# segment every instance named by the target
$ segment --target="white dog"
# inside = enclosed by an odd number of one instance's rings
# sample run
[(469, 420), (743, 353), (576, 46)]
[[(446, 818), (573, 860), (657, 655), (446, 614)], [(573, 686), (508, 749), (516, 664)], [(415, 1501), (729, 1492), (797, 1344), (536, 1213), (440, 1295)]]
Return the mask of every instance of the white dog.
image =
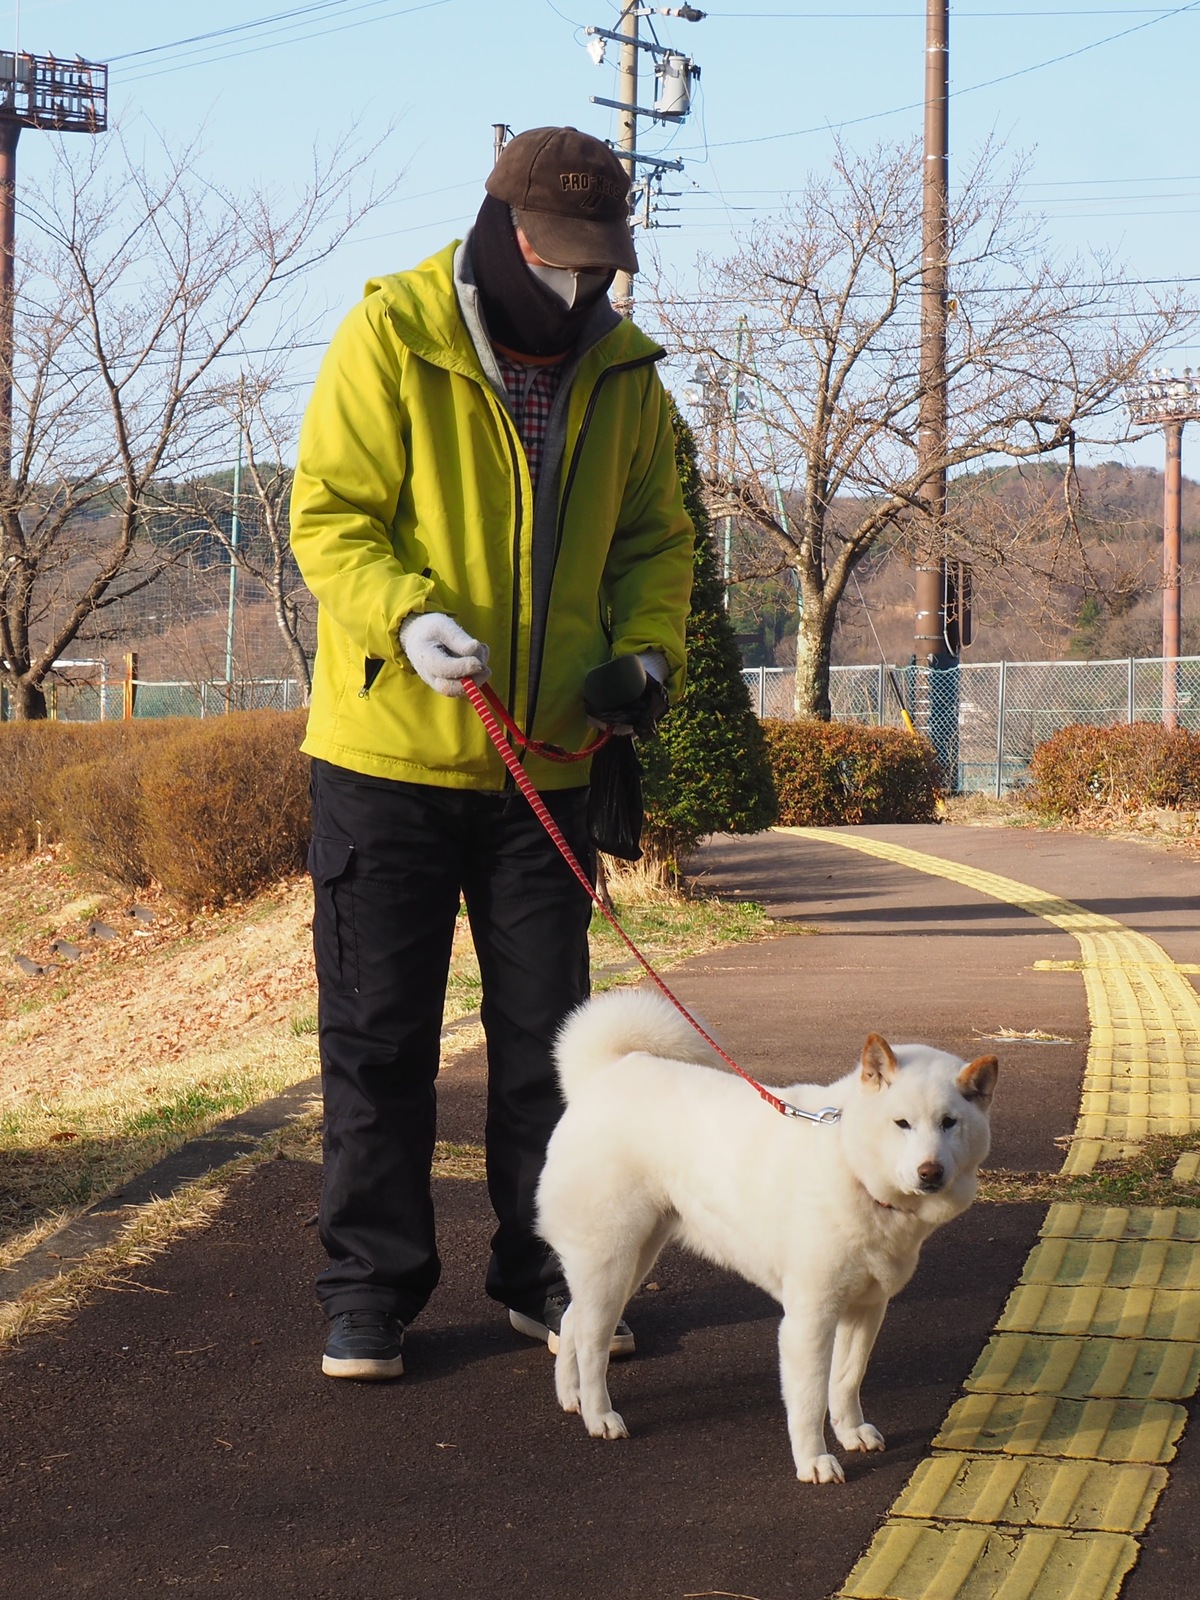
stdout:
[(672, 1239), (766, 1290), (784, 1307), (779, 1337), (782, 1387), (797, 1476), (807, 1482), (845, 1481), (841, 1463), (826, 1450), (824, 1423), (828, 1407), (837, 1439), (846, 1451), (882, 1450), (885, 1441), (861, 1413), (859, 1387), (889, 1300), (909, 1281), (927, 1235), (970, 1205), (989, 1144), (988, 1110), (998, 1068), (991, 1055), (969, 1063), (919, 1044), (892, 1048), (876, 1034), (868, 1037), (859, 1068), (830, 1086), (798, 1085), (778, 1093), (807, 1111), (836, 1106), (840, 1120), (824, 1126), (783, 1116), (741, 1079), (713, 1067), (711, 1050), (668, 1002), (647, 991), (622, 991), (591, 1000), (570, 1014), (557, 1040), (556, 1057), (567, 1108), (552, 1137), (538, 1193), (539, 1231), (559, 1255), (572, 1296), (558, 1343), (555, 1390), (565, 1411), (580, 1412), (590, 1435), (612, 1439), (629, 1436), (607, 1390), (608, 1344), (625, 1305)]

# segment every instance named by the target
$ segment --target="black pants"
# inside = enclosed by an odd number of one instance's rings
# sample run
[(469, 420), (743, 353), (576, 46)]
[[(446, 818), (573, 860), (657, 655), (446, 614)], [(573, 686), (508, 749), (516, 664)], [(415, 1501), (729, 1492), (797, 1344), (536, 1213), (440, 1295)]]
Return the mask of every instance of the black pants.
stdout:
[[(313, 763), (313, 835), (310, 858), (315, 900), (314, 930), (325, 1119), (321, 1238), (330, 1259), (316, 1286), (327, 1316), (351, 1309), (381, 1309), (409, 1323), (422, 1309), (439, 1279), (429, 1175), (436, 1132), (435, 1088), (446, 983), (460, 892), (465, 901), (481, 971), (489, 1076), (486, 1144), (489, 1193), (498, 1222), (486, 1279), (487, 1293), (504, 1304), (531, 1313), (563, 1282), (557, 1260), (533, 1231), (535, 1193), (548, 1139), (563, 1109), (550, 1049), (561, 1019), (589, 992), (587, 933), (592, 904), (520, 792), (489, 794), (374, 779), (319, 761)], [(546, 794), (545, 802), (586, 872), (595, 873), (586, 824), (586, 788)]]

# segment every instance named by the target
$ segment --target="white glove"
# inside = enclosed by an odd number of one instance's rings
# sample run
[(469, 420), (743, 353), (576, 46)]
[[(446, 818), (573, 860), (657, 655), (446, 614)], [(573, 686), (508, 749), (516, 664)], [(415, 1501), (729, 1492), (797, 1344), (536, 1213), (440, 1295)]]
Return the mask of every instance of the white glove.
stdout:
[(412, 667), (424, 682), (437, 692), (450, 697), (464, 697), (464, 691), (460, 680), (466, 676), (482, 683), (490, 676), (488, 645), (474, 639), (448, 615), (432, 612), (410, 615), (400, 624), (399, 639)]

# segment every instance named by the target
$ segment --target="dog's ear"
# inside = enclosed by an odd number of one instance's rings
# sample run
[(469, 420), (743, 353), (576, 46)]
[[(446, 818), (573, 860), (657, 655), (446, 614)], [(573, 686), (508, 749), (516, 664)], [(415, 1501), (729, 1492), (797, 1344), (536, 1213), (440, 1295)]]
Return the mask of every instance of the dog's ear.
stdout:
[(900, 1069), (895, 1056), (887, 1041), (877, 1034), (871, 1034), (866, 1041), (861, 1060), (861, 1081), (868, 1090), (877, 1091), (891, 1083)]
[(998, 1062), (995, 1056), (983, 1056), (963, 1067), (956, 1079), (957, 1087), (966, 1099), (978, 1103), (982, 1109), (987, 1109), (992, 1098), (998, 1074)]

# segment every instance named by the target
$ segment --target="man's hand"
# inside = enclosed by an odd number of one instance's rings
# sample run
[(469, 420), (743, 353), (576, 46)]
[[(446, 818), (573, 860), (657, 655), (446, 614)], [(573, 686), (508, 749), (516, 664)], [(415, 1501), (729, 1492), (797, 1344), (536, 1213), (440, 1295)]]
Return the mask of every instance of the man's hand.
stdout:
[[(662, 686), (670, 672), (666, 657), (659, 651), (647, 651), (634, 657), (643, 669), (642, 689), (619, 705), (605, 705), (600, 709), (588, 703), (588, 684), (585, 684), (585, 707), (590, 725), (599, 729), (609, 728), (616, 735), (635, 735), (641, 738), (653, 736), (670, 703)], [(608, 673), (606, 668), (597, 668), (595, 678)]]
[(482, 683), (490, 676), (488, 645), (474, 639), (450, 617), (441, 613), (410, 614), (400, 625), (399, 640), (413, 668), (425, 683), (437, 692), (450, 697), (464, 697), (464, 691), (460, 680), (466, 676)]

